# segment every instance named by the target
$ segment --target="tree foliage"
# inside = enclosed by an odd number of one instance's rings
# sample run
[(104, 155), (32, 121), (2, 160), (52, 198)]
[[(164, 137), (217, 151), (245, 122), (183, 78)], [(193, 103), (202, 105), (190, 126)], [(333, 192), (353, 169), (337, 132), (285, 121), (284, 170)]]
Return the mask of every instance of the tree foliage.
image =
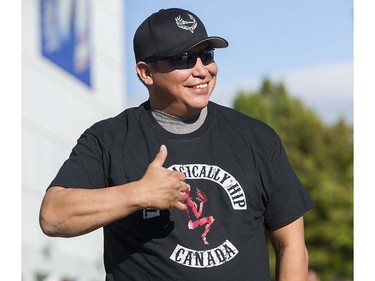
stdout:
[[(299, 100), (290, 96), (282, 83), (273, 83), (268, 79), (264, 79), (259, 90), (252, 92), (239, 92), (234, 103), (234, 108), (248, 115), (263, 121), (272, 127), (279, 135), (284, 145), (291, 163), (300, 179), (315, 202), (317, 207), (305, 214), (305, 232), (306, 242), (309, 252), (309, 260), (310, 268), (318, 272), (322, 281), (341, 280), (352, 280), (353, 276), (353, 128), (343, 119), (332, 125), (327, 124)], [(271, 268), (274, 269), (274, 257), (271, 250)]]

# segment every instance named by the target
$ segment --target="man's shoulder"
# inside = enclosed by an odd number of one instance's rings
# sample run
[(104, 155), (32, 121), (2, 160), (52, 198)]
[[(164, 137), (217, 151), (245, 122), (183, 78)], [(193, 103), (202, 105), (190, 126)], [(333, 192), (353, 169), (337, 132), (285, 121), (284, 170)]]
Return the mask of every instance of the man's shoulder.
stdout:
[(227, 107), (211, 102), (210, 105), (213, 110), (217, 112), (216, 116), (219, 118), (219, 122), (226, 123), (234, 128), (238, 128), (239, 130), (254, 131), (261, 133), (275, 134), (275, 132), (271, 126), (260, 120), (252, 117), (236, 110), (232, 108)]
[(134, 107), (125, 109), (120, 113), (116, 115), (99, 121), (95, 123), (89, 128), (86, 131), (86, 133), (94, 134), (96, 136), (101, 139), (111, 137), (109, 136), (115, 137), (119, 137), (124, 135), (128, 131), (130, 126), (142, 121), (142, 116), (145, 110), (142, 104), (138, 107)]
[(263, 153), (268, 155), (271, 152), (281, 144), (281, 140), (279, 136), (271, 126), (260, 120), (240, 112), (234, 109), (215, 104), (213, 104), (213, 111), (216, 111), (216, 128), (219, 128), (220, 133), (230, 137), (232, 142), (241, 142), (245, 143), (258, 151), (258, 153)]

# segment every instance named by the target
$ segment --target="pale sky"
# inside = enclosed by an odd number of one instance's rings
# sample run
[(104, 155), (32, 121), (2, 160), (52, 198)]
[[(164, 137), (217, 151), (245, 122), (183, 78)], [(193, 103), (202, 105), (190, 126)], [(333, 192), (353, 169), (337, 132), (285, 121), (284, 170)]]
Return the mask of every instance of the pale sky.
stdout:
[(272, 0), (264, 1), (245, 0), (213, 1), (191, 0), (187, 1), (155, 0), (141, 0), (135, 1), (125, 0), (125, 35), (126, 73), (128, 106), (137, 106), (148, 97), (146, 89), (139, 81), (135, 74), (135, 63), (132, 42), (135, 30), (146, 17), (162, 8), (178, 7), (190, 10), (203, 21), (209, 34), (223, 37), (229, 41), (229, 48), (216, 50), (215, 58), (219, 68), (218, 82), (212, 97), (213, 101), (231, 107), (238, 89), (249, 91), (257, 89), (263, 77), (269, 77), (278, 82), (284, 82), (291, 95), (298, 97), (308, 106), (312, 108), (321, 118), (330, 123), (334, 122), (341, 116), (351, 123), (353, 119), (353, 2), (349, 0), (283, 1)]

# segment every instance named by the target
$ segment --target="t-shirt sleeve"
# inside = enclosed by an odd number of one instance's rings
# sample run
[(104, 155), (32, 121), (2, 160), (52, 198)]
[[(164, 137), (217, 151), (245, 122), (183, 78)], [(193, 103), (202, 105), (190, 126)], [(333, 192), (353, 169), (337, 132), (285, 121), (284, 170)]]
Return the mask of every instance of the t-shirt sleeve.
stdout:
[(105, 179), (103, 150), (97, 137), (93, 134), (91, 129), (87, 129), (78, 140), (69, 157), (64, 163), (51, 183), (48, 187), (57, 186), (76, 188), (96, 188), (105, 187)]
[(270, 157), (270, 177), (269, 186), (266, 187), (269, 199), (266, 206), (265, 215), (265, 226), (267, 230), (275, 230), (289, 224), (302, 216), (305, 212), (314, 207), (314, 203), (308, 194), (306, 190), (292, 168), (280, 139), (278, 139)]

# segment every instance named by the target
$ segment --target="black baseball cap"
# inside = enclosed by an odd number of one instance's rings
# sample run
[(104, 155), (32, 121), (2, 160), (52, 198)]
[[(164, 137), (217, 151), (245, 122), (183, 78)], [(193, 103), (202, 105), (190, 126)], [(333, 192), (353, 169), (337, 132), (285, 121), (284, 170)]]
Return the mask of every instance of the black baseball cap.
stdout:
[(136, 62), (152, 58), (166, 58), (175, 56), (185, 52), (197, 45), (203, 42), (208, 42), (212, 48), (224, 48), (228, 46), (228, 42), (223, 38), (215, 36), (208, 36), (207, 32), (203, 23), (195, 14), (187, 10), (176, 8), (162, 9), (153, 14), (143, 21), (136, 31), (134, 36), (133, 45)]

